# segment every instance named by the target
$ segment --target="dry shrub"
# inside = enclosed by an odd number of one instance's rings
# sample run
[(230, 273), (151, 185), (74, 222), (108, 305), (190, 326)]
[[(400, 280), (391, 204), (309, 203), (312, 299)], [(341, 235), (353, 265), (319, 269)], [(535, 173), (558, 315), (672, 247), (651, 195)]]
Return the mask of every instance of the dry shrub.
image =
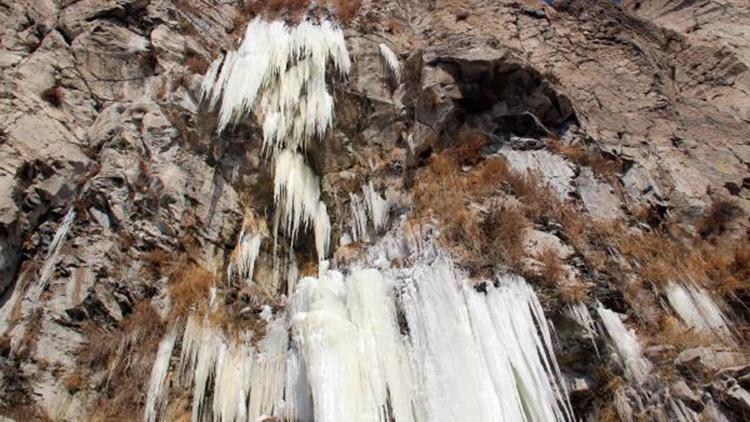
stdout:
[(62, 106), (63, 100), (63, 93), (62, 89), (59, 85), (55, 85), (44, 90), (41, 94), (41, 98), (48, 103), (54, 107), (58, 108)]
[(717, 245), (705, 242), (696, 247), (690, 256), (687, 266), (692, 274), (698, 274), (698, 279), (710, 281), (712, 289), (724, 296), (734, 298), (737, 292), (750, 291), (750, 244), (747, 239), (737, 243)]
[(94, 421), (127, 420), (134, 414), (141, 414), (143, 399), (154, 358), (164, 331), (164, 325), (156, 312), (148, 302), (144, 301), (135, 305), (132, 313), (122, 320), (114, 331), (106, 331), (98, 327), (92, 326), (85, 329), (86, 341), (79, 351), (79, 366), (83, 375), (88, 376), (90, 381), (94, 382), (93, 388), (97, 388), (100, 399), (89, 419)]
[(488, 140), (486, 136), (480, 132), (474, 129), (462, 128), (458, 134), (458, 146), (447, 150), (446, 153), (452, 155), (459, 165), (475, 165), (482, 160), (482, 153), (484, 149), (488, 144)]
[(709, 333), (698, 331), (691, 327), (684, 326), (677, 318), (670, 316), (666, 316), (660, 321), (659, 328), (659, 332), (655, 334), (653, 342), (656, 344), (669, 344), (675, 346), (678, 353), (684, 350), (699, 347), (706, 347), (716, 343), (720, 343), (719, 339)]
[(541, 276), (544, 283), (549, 286), (556, 286), (561, 284), (564, 273), (561, 262), (556, 250), (552, 248), (548, 248), (542, 252), (538, 259), (542, 264), (542, 269)]
[(484, 161), (467, 172), (461, 171), (458, 159), (464, 159), (451, 150), (431, 157), (428, 167), (418, 175), (414, 190), (414, 195), (417, 213), (434, 216), (440, 224), (442, 244), (449, 250), (459, 263), (468, 269), (473, 275), (484, 274), (496, 264), (501, 263), (512, 268), (519, 268), (523, 253), (522, 242), (525, 231), (529, 224), (522, 211), (515, 206), (502, 203), (496, 203), (490, 206), (488, 212), (484, 216), (479, 205), (503, 193), (503, 184), (511, 174), (505, 161), (499, 157)]
[(357, 15), (361, 6), (362, 0), (330, 0), (326, 3), (333, 5), (334, 9), (339, 20), (343, 23), (347, 23), (352, 21)]
[(393, 34), (400, 34), (403, 30), (403, 24), (398, 19), (394, 18), (391, 18), (387, 20), (386, 25), (386, 32)]
[(203, 311), (207, 308), (211, 288), (215, 283), (215, 275), (203, 268), (197, 265), (190, 265), (183, 269), (177, 269), (171, 276), (171, 281), (169, 290), (171, 303), (171, 315), (174, 317), (186, 317), (192, 310)]
[(43, 319), (43, 309), (40, 307), (33, 310), (27, 320), (24, 334), (14, 353), (17, 358), (21, 360), (26, 360), (34, 352), (40, 331), (41, 331)]
[(492, 209), (489, 214), (482, 223), (484, 233), (488, 242), (485, 246), (488, 250), (491, 260), (502, 262), (509, 267), (518, 271), (522, 270), (522, 261), (524, 257), (524, 252), (523, 243), (526, 231), (530, 228), (530, 224), (520, 209), (516, 206), (502, 205)]
[(164, 250), (159, 248), (156, 248), (142, 254), (141, 254), (140, 258), (144, 265), (143, 269), (151, 272), (151, 275), (156, 278), (162, 275), (168, 271), (171, 258), (170, 254)]
[[(479, 226), (480, 220), (476, 213), (469, 209), (470, 194), (468, 184), (465, 176), (461, 174), (458, 164), (455, 159), (445, 153), (431, 157), (429, 168), (420, 175), (414, 190), (415, 201), (418, 205), (418, 212), (432, 215), (440, 221), (441, 233), (441, 239), (446, 246), (452, 247), (459, 262), (465, 260), (473, 260), (481, 255), (482, 241), (481, 231)], [(483, 266), (474, 262), (472, 266)]]
[(343, 23), (350, 23), (357, 15), (361, 6), (361, 0), (321, 0), (314, 2), (310, 0), (256, 0), (246, 2), (238, 15), (235, 19), (235, 28), (239, 28), (243, 27), (251, 17), (261, 15), (269, 19), (276, 19), (285, 18), (293, 22), (297, 22), (303, 18), (309, 12), (315, 13), (319, 16), (324, 16), (324, 13), (312, 6), (316, 5), (327, 9), (335, 14), (336, 18)]
[(49, 422), (54, 421), (45, 413), (46, 412), (34, 403), (30, 402), (30, 399), (26, 398), (27, 403), (19, 404), (16, 401), (11, 407), (4, 403), (0, 403), (0, 417), (6, 417), (11, 419), (9, 420), (20, 421)]
[(674, 367), (673, 362), (681, 352), (692, 348), (701, 347), (707, 347), (716, 344), (722, 344), (720, 339), (710, 334), (696, 330), (691, 327), (687, 327), (676, 318), (668, 315), (661, 319), (656, 327), (644, 333), (649, 340), (649, 344), (654, 346), (665, 345), (674, 346), (671, 348), (662, 348), (657, 359), (652, 359), (659, 369), (662, 376), (669, 380), (674, 379), (677, 374)]
[(581, 145), (572, 145), (566, 144), (554, 139), (549, 139), (547, 143), (549, 150), (563, 156), (570, 161), (582, 166), (591, 168), (593, 172), (608, 181), (612, 184), (616, 184), (617, 175), (622, 169), (622, 164), (620, 161), (607, 159), (600, 151), (593, 150)]
[(613, 401), (607, 401), (602, 403), (597, 412), (597, 420), (601, 422), (622, 422), (618, 412)]
[(557, 285), (557, 290), (561, 299), (565, 302), (571, 304), (584, 302), (588, 298), (589, 292), (589, 287), (586, 285), (579, 282), (565, 282)]
[(3, 359), (7, 359), (10, 355), (11, 349), (11, 338), (7, 333), (0, 336), (0, 355)]
[(713, 238), (726, 232), (730, 224), (736, 219), (742, 215), (742, 208), (733, 201), (726, 199), (720, 199), (713, 202), (711, 206), (706, 210), (700, 220), (696, 223), (696, 228), (701, 237), (705, 239), (709, 238)]
[(683, 278), (687, 258), (689, 254), (688, 250), (680, 244), (657, 233), (643, 233), (625, 236), (620, 239), (614, 239), (619, 251), (629, 257), (635, 264), (636, 270), (643, 279), (659, 286), (671, 281)]
[(85, 381), (83, 377), (80, 372), (76, 371), (68, 375), (63, 378), (63, 382), (65, 386), (69, 393), (74, 394), (82, 390), (85, 384)]
[(198, 74), (204, 74), (210, 65), (209, 61), (207, 61), (204, 57), (194, 54), (190, 54), (187, 58), (185, 62), (185, 66), (193, 73)]

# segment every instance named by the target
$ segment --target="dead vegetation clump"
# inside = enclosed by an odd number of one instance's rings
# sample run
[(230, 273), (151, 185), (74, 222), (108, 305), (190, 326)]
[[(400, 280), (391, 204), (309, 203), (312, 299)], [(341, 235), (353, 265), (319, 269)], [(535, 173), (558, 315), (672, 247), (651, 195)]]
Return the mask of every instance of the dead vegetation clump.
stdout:
[(488, 144), (488, 140), (486, 136), (480, 132), (474, 129), (462, 128), (457, 135), (458, 146), (448, 151), (449, 154), (455, 154), (457, 162), (461, 165), (475, 165), (482, 161), (483, 157), (482, 153)]
[(85, 385), (85, 381), (79, 370), (68, 375), (63, 378), (63, 383), (70, 394), (74, 394), (83, 389)]
[(202, 312), (207, 311), (210, 292), (211, 287), (215, 284), (215, 275), (200, 266), (194, 264), (189, 265), (182, 269), (175, 270), (170, 277), (171, 280), (169, 289), (171, 306), (171, 315), (176, 318), (186, 318), (191, 311)]
[(157, 278), (163, 275), (168, 275), (167, 272), (171, 263), (171, 257), (166, 251), (160, 248), (155, 248), (140, 255), (140, 258), (144, 265), (141, 269), (142, 273), (141, 275), (145, 277), (150, 276), (150, 278)]
[[(472, 276), (487, 275), (498, 264), (556, 289), (564, 301), (584, 300), (589, 289), (585, 284), (562, 281), (559, 268), (563, 263), (554, 261), (549, 257), (531, 257), (541, 262), (541, 271), (530, 274), (524, 264), (526, 258), (523, 246), (524, 233), (532, 224), (558, 228), (557, 235), (574, 248), (590, 270), (596, 271), (598, 276), (624, 286), (624, 275), (635, 272), (642, 281), (659, 289), (670, 281), (691, 280), (738, 303), (750, 293), (750, 242), (716, 242), (715, 233), (722, 233), (725, 229), (711, 232), (708, 239), (694, 237), (672, 221), (662, 220), (657, 228), (649, 230), (637, 224), (628, 225), (625, 221), (594, 221), (572, 203), (566, 203), (547, 187), (543, 186), (534, 174), (521, 174), (510, 169), (503, 158), (489, 158), (469, 168), (460, 164), (475, 162), (477, 148), (451, 149), (432, 156), (427, 166), (417, 174), (414, 192), (416, 217), (433, 217), (439, 224), (442, 244)], [(729, 204), (720, 201), (705, 214), (706, 227), (725, 227), (738, 212)], [(631, 288), (645, 288), (643, 284)]]
[(57, 84), (44, 90), (41, 94), (41, 98), (45, 101), (51, 105), (56, 108), (60, 108), (63, 103), (63, 91), (61, 86)]
[(589, 287), (585, 284), (578, 282), (561, 282), (557, 287), (557, 291), (562, 301), (566, 303), (572, 304), (585, 302), (589, 294)]
[[(84, 329), (86, 340), (79, 351), (78, 368), (82, 373), (69, 375), (73, 387), (88, 384), (99, 391), (101, 399), (89, 419), (98, 421), (131, 419), (133, 414), (141, 413), (147, 384), (154, 358), (164, 331), (164, 325), (154, 308), (148, 302), (144, 301), (135, 305), (132, 313), (126, 317), (111, 331), (92, 325)], [(76, 382), (77, 375), (86, 381)]]
[(564, 270), (563, 270), (561, 261), (556, 251), (556, 250), (550, 248), (543, 251), (539, 257), (537, 258), (542, 265), (541, 278), (548, 286), (557, 286), (563, 283)]
[(600, 152), (586, 147), (582, 145), (570, 145), (554, 139), (548, 139), (547, 146), (551, 152), (561, 155), (570, 161), (580, 166), (591, 168), (594, 173), (606, 180), (615, 187), (617, 184), (617, 177), (623, 167), (623, 163), (615, 159), (609, 159)]
[[(414, 189), (417, 217), (431, 216), (438, 220), (441, 232), (440, 239), (445, 247), (450, 250), (457, 262), (469, 270), (472, 275), (489, 275), (498, 263), (514, 271), (522, 272), (524, 255), (523, 240), (526, 232), (531, 225), (529, 216), (548, 208), (542, 204), (544, 195), (532, 186), (532, 179), (511, 171), (503, 158), (496, 157), (482, 161), (465, 172), (458, 163), (475, 161), (477, 147), (462, 149), (452, 149), (431, 157), (429, 165), (418, 175)], [(518, 196), (520, 202), (513, 201), (507, 197), (508, 192)]]
[(489, 250), (485, 253), (497, 262), (503, 262), (509, 267), (517, 271), (522, 270), (522, 261), (524, 257), (524, 251), (523, 244), (526, 232), (530, 228), (530, 224), (519, 207), (511, 205), (502, 205), (493, 208), (482, 223), (483, 233), (489, 242), (484, 246)]
[(262, 16), (268, 19), (285, 19), (292, 22), (298, 22), (311, 13), (321, 17), (326, 17), (326, 12), (333, 14), (339, 22), (346, 24), (352, 21), (357, 15), (361, 6), (362, 0), (320, 0), (316, 1), (308, 0), (246, 0), (235, 18), (235, 29), (244, 27), (249, 20), (256, 16)]
[(195, 54), (189, 54), (185, 61), (185, 66), (193, 73), (201, 75), (205, 73), (210, 65), (210, 62), (208, 61), (202, 56)]
[(26, 320), (24, 335), (14, 351), (14, 357), (20, 360), (27, 360), (31, 357), (35, 350), (38, 339), (42, 326), (44, 314), (42, 308), (35, 308)]

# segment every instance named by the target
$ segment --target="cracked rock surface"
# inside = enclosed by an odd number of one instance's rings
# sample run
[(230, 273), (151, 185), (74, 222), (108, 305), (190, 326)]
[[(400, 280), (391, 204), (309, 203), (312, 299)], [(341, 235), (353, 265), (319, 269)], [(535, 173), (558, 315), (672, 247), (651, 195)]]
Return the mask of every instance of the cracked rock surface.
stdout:
[[(0, 227), (0, 415), (41, 420), (87, 420), (102, 399), (96, 387), (107, 377), (103, 369), (89, 385), (72, 385), (80, 348), (92, 330), (112, 332), (145, 300), (164, 318), (171, 305), (164, 261), (179, 258), (223, 275), (248, 207), (268, 215), (273, 206), (272, 174), (260, 154), (262, 132), (251, 123), (217, 136), (214, 116), (198, 100), (203, 71), (223, 51), (235, 46), (249, 17), (241, 1), (199, 0), (0, 0)], [(750, 11), (743, 1), (626, 0), (624, 7), (604, 0), (563, 0), (552, 6), (536, 1), (365, 0), (356, 18), (344, 27), (354, 69), (350, 78), (335, 89), (336, 125), (323, 144), (308, 153), (311, 165), (321, 176), (323, 197), (331, 213), (333, 245), (349, 227), (349, 194), (371, 179), (398, 210), (409, 210), (413, 174), (435, 150), (458, 147), (460, 127), (478, 128), (490, 141), (483, 154), (505, 157), (513, 170), (536, 173), (563, 200), (579, 201), (595, 221), (613, 221), (647, 206), (692, 223), (718, 198), (730, 198), (747, 213), (750, 207)], [(722, 397), (735, 415), (750, 415), (748, 356), (698, 347), (678, 354), (675, 369), (698, 373), (703, 390), (696, 392), (683, 382), (672, 390), (705, 415), (724, 415), (700, 401), (703, 391)], [(591, 165), (554, 152), (552, 140), (584, 147), (619, 165), (616, 172), (603, 176)], [(76, 215), (54, 263), (49, 284), (42, 293), (35, 289), (56, 232), (71, 209)], [(378, 43), (389, 44), (406, 69), (402, 84), (393, 87), (379, 56)], [(564, 260), (573, 257), (572, 248), (546, 228), (529, 230), (534, 249), (549, 244)], [(575, 395), (587, 404), (594, 395), (583, 377), (575, 383)], [(590, 343), (571, 339), (571, 356), (582, 359)], [(654, 299), (641, 303), (643, 314), (663, 312)], [(258, 271), (271, 271), (270, 251), (264, 249)], [(282, 287), (262, 286), (280, 298)], [(559, 320), (561, 338), (566, 339), (565, 321)], [(747, 233), (746, 217), (735, 230)]]

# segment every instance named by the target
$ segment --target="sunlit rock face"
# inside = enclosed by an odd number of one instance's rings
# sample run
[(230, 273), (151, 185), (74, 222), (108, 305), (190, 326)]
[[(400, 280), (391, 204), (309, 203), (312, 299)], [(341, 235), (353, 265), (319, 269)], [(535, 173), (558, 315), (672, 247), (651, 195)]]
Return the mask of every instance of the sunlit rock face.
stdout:
[(737, 2), (673, 4), (666, 0), (616, 3), (590, 0), (508, 3), (474, 1), (282, 2), (86, 1), (82, 2), (0, 1), (0, 226), (0, 416), (18, 420), (177, 420), (392, 421), (745, 420), (749, 408), (747, 350), (749, 239), (747, 52), (747, 8)]

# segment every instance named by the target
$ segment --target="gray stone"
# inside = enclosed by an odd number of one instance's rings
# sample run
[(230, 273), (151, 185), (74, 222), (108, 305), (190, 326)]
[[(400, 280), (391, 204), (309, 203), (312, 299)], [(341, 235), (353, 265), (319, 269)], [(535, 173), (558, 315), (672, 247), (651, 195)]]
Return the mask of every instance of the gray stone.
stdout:
[(542, 183), (548, 186), (562, 199), (567, 198), (572, 189), (571, 181), (575, 175), (573, 165), (560, 156), (551, 153), (545, 150), (533, 151), (517, 151), (509, 149), (502, 149), (498, 153), (506, 157), (512, 169), (523, 174), (531, 173), (539, 175)]
[(604, 220), (612, 220), (624, 217), (619, 199), (610, 185), (606, 182), (598, 179), (590, 168), (584, 166), (576, 180), (577, 188), (584, 205), (588, 211), (595, 219)]
[(741, 353), (731, 351), (716, 349), (709, 347), (699, 347), (686, 350), (680, 353), (675, 360), (675, 365), (681, 368), (689, 370), (698, 375), (713, 375), (718, 371), (727, 368), (740, 365), (746, 362), (746, 357)]

